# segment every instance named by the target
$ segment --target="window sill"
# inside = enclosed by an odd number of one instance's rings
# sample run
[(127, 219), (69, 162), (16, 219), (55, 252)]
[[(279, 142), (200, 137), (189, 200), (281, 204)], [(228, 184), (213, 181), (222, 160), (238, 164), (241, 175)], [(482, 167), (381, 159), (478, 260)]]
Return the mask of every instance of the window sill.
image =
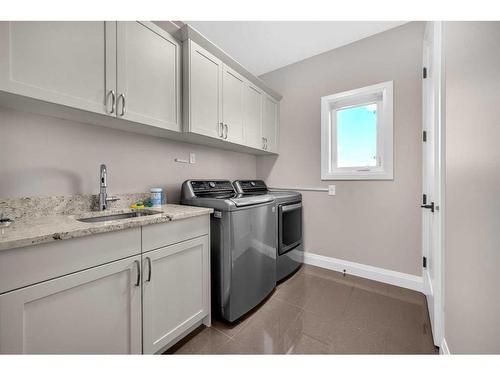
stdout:
[(342, 180), (394, 180), (393, 173), (391, 172), (382, 172), (378, 171), (376, 172), (370, 172), (348, 173), (331, 173), (321, 176), (321, 181)]

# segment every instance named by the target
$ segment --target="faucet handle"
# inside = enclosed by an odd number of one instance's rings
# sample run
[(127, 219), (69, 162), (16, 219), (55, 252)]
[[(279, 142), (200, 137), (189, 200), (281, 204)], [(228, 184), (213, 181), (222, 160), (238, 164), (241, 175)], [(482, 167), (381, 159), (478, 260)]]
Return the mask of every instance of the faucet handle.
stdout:
[(109, 196), (111, 197), (106, 197), (106, 202), (114, 202), (120, 200), (120, 198), (115, 196)]

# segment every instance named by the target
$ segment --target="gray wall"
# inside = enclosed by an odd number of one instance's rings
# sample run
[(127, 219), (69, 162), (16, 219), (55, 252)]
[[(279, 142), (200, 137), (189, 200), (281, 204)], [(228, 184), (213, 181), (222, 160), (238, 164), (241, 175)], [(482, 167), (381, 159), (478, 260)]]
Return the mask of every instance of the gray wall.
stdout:
[[(332, 197), (325, 193), (303, 192), (304, 210), (305, 249), (309, 252), (417, 275), (421, 275), (421, 214), (419, 206), (421, 199), (421, 80), (423, 23), (411, 23), (357, 42), (302, 61), (263, 75), (262, 79), (283, 95), (281, 106), (279, 157), (257, 157), (257, 175), (276, 187), (325, 187), (329, 184), (336, 184), (338, 194)], [(320, 181), (320, 97), (390, 80), (394, 80), (394, 181)]]
[(500, 314), (500, 146), (500, 22), (445, 22), (444, 34), (446, 81), (446, 176), (445, 241), (445, 336), (451, 353), (500, 353), (500, 326), (498, 322)]
[[(108, 188), (110, 193), (128, 193), (149, 191), (150, 187), (157, 186), (166, 188), (167, 198), (170, 202), (178, 202), (180, 185), (185, 179), (192, 178), (256, 178), (256, 156), (211, 148), (170, 141), (165, 139), (131, 133), (44, 116), (20, 112), (0, 107), (0, 198), (6, 198), (26, 196), (64, 195), (97, 193), (99, 189), (99, 164), (106, 163), (108, 167)], [(189, 159), (189, 152), (196, 152), (196, 164), (183, 164), (175, 162), (174, 158)]]

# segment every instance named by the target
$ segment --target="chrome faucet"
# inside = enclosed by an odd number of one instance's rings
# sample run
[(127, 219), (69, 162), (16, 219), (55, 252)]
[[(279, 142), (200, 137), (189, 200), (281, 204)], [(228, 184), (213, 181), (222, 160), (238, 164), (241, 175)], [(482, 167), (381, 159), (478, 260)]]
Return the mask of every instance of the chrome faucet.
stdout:
[(118, 200), (121, 198), (113, 197), (108, 197), (107, 194), (107, 169), (105, 164), (101, 164), (100, 169), (100, 182), (99, 205), (99, 210), (101, 211), (107, 209), (107, 206), (108, 202), (113, 202)]

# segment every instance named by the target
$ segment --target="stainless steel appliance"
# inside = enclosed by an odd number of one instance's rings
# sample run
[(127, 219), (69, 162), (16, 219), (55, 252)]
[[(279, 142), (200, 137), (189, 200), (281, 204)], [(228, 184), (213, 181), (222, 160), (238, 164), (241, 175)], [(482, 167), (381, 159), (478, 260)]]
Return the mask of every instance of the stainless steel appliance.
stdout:
[(294, 273), (300, 267), (303, 262), (302, 215), (302, 197), (300, 193), (292, 191), (285, 191), (269, 190), (263, 180), (239, 180), (233, 182), (236, 191), (247, 196), (265, 196), (272, 195), (275, 199), (275, 204), (277, 212), (276, 236), (277, 258), (277, 269), (276, 280), (279, 281)]
[(222, 180), (203, 181), (199, 180), (188, 180), (183, 183), (181, 194), (181, 204), (213, 208), (214, 212), (211, 216), (211, 272), (212, 294), (212, 310), (214, 314), (230, 322), (235, 321), (256, 306), (274, 290), (276, 283), (276, 244), (275, 237), (277, 221), (274, 197), (269, 195), (249, 196), (236, 193), (230, 181)]

